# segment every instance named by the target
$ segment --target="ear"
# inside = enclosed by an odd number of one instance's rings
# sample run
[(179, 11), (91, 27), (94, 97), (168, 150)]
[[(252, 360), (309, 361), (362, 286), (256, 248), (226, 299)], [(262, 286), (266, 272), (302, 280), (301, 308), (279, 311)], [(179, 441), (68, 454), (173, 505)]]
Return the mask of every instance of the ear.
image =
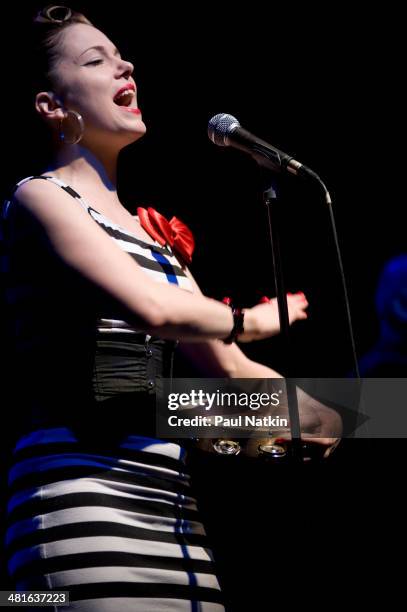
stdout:
[(62, 102), (58, 98), (53, 92), (41, 92), (36, 95), (35, 102), (35, 107), (38, 113), (45, 119), (52, 120), (61, 120), (65, 118), (65, 113)]

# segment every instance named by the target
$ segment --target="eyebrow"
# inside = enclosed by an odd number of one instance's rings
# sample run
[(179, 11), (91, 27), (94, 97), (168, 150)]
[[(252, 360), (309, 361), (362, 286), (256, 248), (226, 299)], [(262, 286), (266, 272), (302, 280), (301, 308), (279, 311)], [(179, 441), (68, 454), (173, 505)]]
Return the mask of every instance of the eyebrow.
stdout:
[[(106, 47), (105, 47), (102, 45), (96, 45), (87, 49), (81, 53), (78, 57), (78, 59), (84, 54), (88, 51), (94, 49), (98, 50), (102, 52), (106, 53)], [(120, 55), (120, 53), (119, 51), (115, 46), (113, 51), (114, 55)]]

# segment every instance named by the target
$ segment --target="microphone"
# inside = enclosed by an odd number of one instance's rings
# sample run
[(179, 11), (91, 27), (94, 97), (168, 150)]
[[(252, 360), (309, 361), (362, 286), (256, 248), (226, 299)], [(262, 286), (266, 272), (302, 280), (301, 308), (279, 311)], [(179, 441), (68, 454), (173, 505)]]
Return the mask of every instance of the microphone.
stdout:
[(291, 156), (285, 153), (242, 128), (238, 120), (232, 115), (221, 113), (211, 118), (208, 124), (208, 136), (213, 143), (219, 146), (230, 146), (249, 154), (261, 166), (272, 170), (276, 172), (287, 172), (294, 175), (306, 177), (311, 177), (321, 183), (319, 176), (309, 168), (296, 160)]

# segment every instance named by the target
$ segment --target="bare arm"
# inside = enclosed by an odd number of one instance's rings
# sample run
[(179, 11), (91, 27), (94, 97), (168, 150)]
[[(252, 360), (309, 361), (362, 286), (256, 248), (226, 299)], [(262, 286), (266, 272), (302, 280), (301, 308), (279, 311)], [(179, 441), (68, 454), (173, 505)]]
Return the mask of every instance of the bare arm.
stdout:
[[(249, 359), (236, 344), (226, 345), (218, 340), (209, 340), (199, 343), (181, 343), (180, 348), (196, 366), (206, 374), (214, 377), (237, 378), (283, 378), (279, 373), (269, 367)], [(308, 431), (308, 435), (301, 437), (305, 441), (312, 441), (327, 447), (324, 456), (327, 457), (338, 444), (339, 438), (332, 435), (340, 435), (342, 425), (340, 417), (337, 413), (313, 398), (297, 387), (297, 394), (299, 405), (299, 410), (302, 427)], [(308, 304), (302, 300), (299, 307), (299, 316), (293, 311), (289, 319), (305, 318), (300, 315)], [(187, 274), (194, 288), (195, 293), (202, 294), (201, 290), (188, 269)]]
[[(52, 183), (37, 180), (25, 183), (16, 190), (15, 199), (37, 222), (41, 232), (54, 253), (68, 266), (116, 302), (128, 322), (149, 333), (168, 339), (182, 339), (188, 342), (228, 337), (233, 325), (233, 316), (228, 306), (199, 294), (193, 294), (175, 286), (156, 282), (149, 278), (132, 257), (117, 246), (114, 242), (81, 207), (73, 202), (71, 196)], [(242, 336), (242, 342), (267, 337), (274, 333), (275, 321), (271, 306), (261, 304), (245, 312), (245, 332)]]
[[(250, 359), (246, 356), (235, 342), (230, 345), (226, 345), (218, 340), (206, 340), (208, 341), (193, 344), (185, 343), (180, 343), (180, 348), (197, 367), (207, 374), (217, 377), (238, 378), (282, 378), (280, 374), (268, 366), (261, 364)], [(296, 311), (291, 313), (294, 321), (297, 318), (304, 318), (303, 315), (308, 304), (305, 299), (298, 299), (294, 297), (292, 301)], [(195, 294), (202, 295), (202, 292), (189, 270), (186, 270), (187, 275), (191, 281)], [(278, 313), (275, 309), (276, 323), (276, 329), (278, 326)]]

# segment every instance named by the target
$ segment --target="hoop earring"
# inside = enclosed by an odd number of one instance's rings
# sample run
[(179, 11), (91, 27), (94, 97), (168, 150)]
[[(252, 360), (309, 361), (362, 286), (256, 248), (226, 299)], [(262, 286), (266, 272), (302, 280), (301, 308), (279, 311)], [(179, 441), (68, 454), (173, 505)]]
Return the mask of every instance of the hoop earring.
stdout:
[[(59, 135), (60, 141), (66, 144), (73, 145), (78, 143), (82, 139), (84, 131), (84, 122), (82, 116), (77, 112), (73, 110), (67, 110), (64, 118), (60, 120), (59, 127)], [(69, 114), (73, 115), (79, 126), (77, 135), (70, 139), (67, 138), (63, 129), (63, 123), (65, 119), (67, 119)]]

